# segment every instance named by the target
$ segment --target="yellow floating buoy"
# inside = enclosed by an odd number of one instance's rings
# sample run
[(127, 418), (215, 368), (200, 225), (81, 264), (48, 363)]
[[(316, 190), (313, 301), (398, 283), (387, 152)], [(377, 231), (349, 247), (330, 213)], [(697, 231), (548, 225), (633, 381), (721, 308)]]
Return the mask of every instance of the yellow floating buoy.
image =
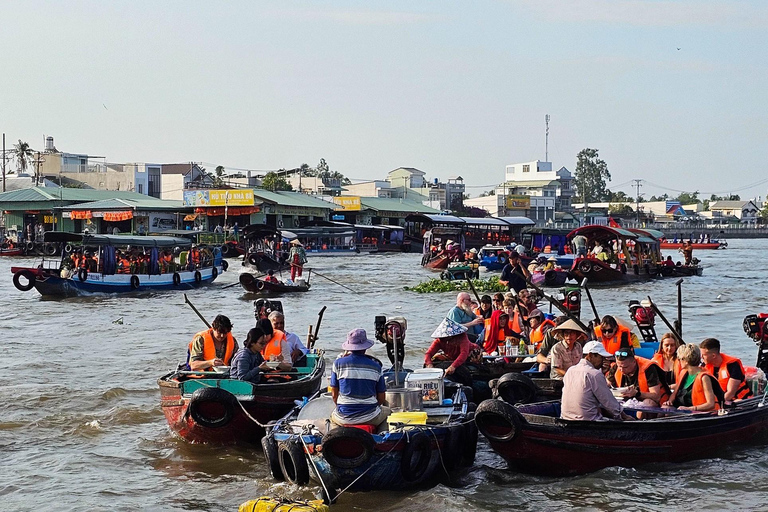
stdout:
[(328, 505), (324, 504), (322, 500), (300, 501), (293, 501), (283, 498), (262, 497), (248, 501), (240, 505), (238, 512), (327, 512), (330, 510)]

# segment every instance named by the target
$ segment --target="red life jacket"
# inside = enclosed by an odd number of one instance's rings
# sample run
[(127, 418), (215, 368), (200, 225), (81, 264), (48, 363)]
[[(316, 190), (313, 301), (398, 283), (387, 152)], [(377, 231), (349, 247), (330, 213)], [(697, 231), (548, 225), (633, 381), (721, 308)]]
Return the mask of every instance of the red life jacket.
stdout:
[[(731, 377), (727, 367), (729, 363), (737, 362), (743, 375), (745, 375), (744, 369), (740, 359), (721, 353), (722, 362), (718, 370), (718, 374), (714, 375), (714, 366), (708, 363), (704, 368), (707, 373), (715, 377), (723, 391), (727, 391), (728, 382), (733, 377)], [(752, 395), (752, 390), (746, 385), (746, 380), (742, 380), (733, 399), (741, 399), (746, 398)]]

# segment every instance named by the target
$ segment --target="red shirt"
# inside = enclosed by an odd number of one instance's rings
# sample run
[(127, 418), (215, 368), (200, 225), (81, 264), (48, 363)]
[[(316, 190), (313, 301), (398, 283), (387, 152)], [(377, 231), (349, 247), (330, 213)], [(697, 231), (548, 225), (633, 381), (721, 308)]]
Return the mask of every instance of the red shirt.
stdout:
[(425, 364), (431, 364), (432, 358), (440, 349), (449, 359), (453, 360), (452, 367), (456, 368), (464, 364), (471, 351), (473, 345), (470, 341), (465, 333), (454, 337), (443, 339), (435, 339), (425, 354)]

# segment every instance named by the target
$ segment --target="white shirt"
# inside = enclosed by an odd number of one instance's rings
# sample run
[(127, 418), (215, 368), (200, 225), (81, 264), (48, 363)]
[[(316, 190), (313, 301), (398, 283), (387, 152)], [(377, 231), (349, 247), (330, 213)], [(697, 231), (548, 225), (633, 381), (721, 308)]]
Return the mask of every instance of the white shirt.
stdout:
[(302, 351), (302, 353), (306, 355), (308, 352), (308, 348), (303, 345), (299, 336), (294, 333), (286, 332), (286, 339), (289, 347), (289, 351), (292, 353), (297, 349)]

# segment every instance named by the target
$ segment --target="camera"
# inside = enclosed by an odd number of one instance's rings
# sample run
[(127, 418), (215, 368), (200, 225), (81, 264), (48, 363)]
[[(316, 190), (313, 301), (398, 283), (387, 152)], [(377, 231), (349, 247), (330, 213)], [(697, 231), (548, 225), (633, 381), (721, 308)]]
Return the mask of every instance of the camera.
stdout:
[(259, 299), (254, 302), (254, 308), (255, 318), (259, 320), (267, 318), (270, 313), (274, 311), (283, 312), (283, 307), (281, 301), (277, 300)]
[(381, 315), (377, 315), (374, 320), (375, 332), (375, 338), (379, 341), (386, 343), (386, 324), (387, 320), (386, 316)]
[(768, 320), (768, 314), (764, 313), (754, 314), (746, 316), (743, 322), (743, 328), (747, 336), (758, 342), (756, 343), (768, 342), (768, 326), (766, 326), (766, 320)]

